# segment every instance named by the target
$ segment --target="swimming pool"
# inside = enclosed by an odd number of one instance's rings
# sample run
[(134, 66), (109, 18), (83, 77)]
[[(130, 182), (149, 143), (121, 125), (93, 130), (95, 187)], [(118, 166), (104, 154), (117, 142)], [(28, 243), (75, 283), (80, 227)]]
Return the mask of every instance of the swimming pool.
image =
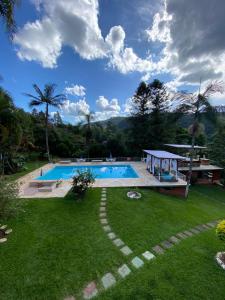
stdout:
[(98, 179), (129, 178), (137, 178), (139, 177), (131, 165), (100, 165), (98, 166), (57, 166), (47, 172), (41, 176), (40, 176), (35, 179), (42, 180), (51, 180), (70, 179), (75, 175), (76, 175), (78, 170), (81, 171), (85, 171), (90, 170), (97, 180)]

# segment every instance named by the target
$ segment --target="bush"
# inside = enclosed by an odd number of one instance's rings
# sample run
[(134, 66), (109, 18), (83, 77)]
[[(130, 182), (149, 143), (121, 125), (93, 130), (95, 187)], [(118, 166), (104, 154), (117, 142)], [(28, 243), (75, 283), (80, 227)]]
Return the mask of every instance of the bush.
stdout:
[(85, 195), (84, 194), (90, 186), (94, 183), (95, 179), (95, 178), (92, 173), (89, 170), (84, 172), (78, 171), (77, 170), (77, 175), (73, 177), (72, 189), (71, 190), (74, 194), (83, 195)]
[(225, 220), (222, 221), (218, 224), (216, 229), (216, 233), (220, 240), (225, 241)]
[(2, 178), (0, 178), (0, 217), (1, 219), (5, 219), (16, 214), (16, 213), (19, 209), (20, 201), (18, 201), (18, 188), (17, 184), (12, 182), (8, 182)]

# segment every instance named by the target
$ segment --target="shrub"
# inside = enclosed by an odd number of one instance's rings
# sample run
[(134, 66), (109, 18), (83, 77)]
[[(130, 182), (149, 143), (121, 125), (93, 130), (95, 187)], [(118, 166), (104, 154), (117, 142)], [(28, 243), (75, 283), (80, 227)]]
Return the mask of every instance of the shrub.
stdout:
[(75, 194), (81, 195), (85, 195), (84, 194), (90, 186), (94, 183), (95, 179), (95, 178), (92, 173), (89, 170), (84, 172), (78, 171), (77, 172), (77, 176), (76, 174), (73, 178), (72, 188), (71, 191)]
[(216, 233), (220, 240), (225, 241), (225, 220), (222, 221), (218, 224), (216, 229)]
[(2, 178), (0, 178), (0, 218), (5, 219), (16, 214), (20, 207), (20, 201), (18, 201), (18, 187), (16, 183), (12, 182), (8, 182)]

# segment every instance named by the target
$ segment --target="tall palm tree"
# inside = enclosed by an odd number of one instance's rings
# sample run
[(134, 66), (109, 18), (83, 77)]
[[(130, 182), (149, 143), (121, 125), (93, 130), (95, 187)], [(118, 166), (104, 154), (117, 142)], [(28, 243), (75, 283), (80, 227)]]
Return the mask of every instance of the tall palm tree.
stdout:
[(177, 94), (180, 101), (180, 107), (181, 111), (189, 113), (192, 115), (192, 123), (190, 127), (189, 126), (189, 131), (191, 135), (191, 141), (190, 156), (189, 169), (187, 177), (187, 183), (185, 195), (187, 199), (190, 187), (193, 165), (193, 161), (196, 137), (200, 132), (202, 128), (202, 123), (201, 123), (203, 115), (212, 121), (216, 121), (216, 116), (214, 107), (210, 104), (209, 100), (210, 96), (211, 96), (217, 93), (224, 93), (224, 85), (222, 81), (215, 81), (207, 85), (203, 92), (201, 92), (201, 82), (199, 90), (197, 94), (189, 93), (181, 93)]
[(86, 140), (86, 145), (88, 149), (88, 159), (89, 157), (89, 151), (90, 141), (92, 137), (92, 132), (91, 123), (94, 119), (94, 113), (92, 112), (87, 113), (89, 114), (84, 114), (86, 126), (85, 136)]
[(9, 33), (12, 39), (14, 32), (15, 34), (16, 26), (14, 18), (14, 10), (16, 5), (18, 5), (19, 1), (20, 0), (0, 0), (0, 17), (4, 18), (3, 19), (3, 21), (6, 26), (6, 28)]
[(66, 98), (64, 94), (60, 94), (54, 95), (56, 87), (56, 85), (54, 84), (46, 84), (43, 91), (41, 91), (39, 87), (35, 84), (33, 84), (33, 87), (37, 94), (37, 96), (25, 93), (25, 95), (29, 97), (30, 99), (30, 104), (29, 102), (30, 107), (40, 106), (41, 105), (45, 105), (45, 131), (46, 147), (46, 151), (48, 159), (49, 162), (50, 160), (50, 156), (49, 143), (48, 134), (49, 114), (49, 106), (52, 106), (58, 108), (63, 104), (63, 102)]

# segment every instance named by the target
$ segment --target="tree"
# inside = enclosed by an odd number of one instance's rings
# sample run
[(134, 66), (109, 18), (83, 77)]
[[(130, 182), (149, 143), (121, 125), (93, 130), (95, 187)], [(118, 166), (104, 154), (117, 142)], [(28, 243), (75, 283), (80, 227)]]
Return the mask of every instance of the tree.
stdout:
[(64, 94), (60, 94), (54, 95), (56, 87), (56, 85), (54, 84), (46, 84), (43, 91), (41, 91), (39, 87), (35, 84), (34, 83), (33, 87), (37, 94), (37, 96), (32, 95), (28, 93), (24, 94), (30, 98), (30, 107), (40, 106), (41, 105), (45, 105), (45, 134), (46, 148), (46, 152), (48, 159), (49, 163), (50, 161), (50, 154), (49, 145), (48, 134), (49, 114), (49, 107), (52, 106), (58, 108), (62, 105), (64, 100), (66, 99)]
[(63, 124), (62, 119), (59, 112), (55, 112), (57, 113), (54, 113), (53, 120), (54, 124), (57, 126), (62, 125)]
[(95, 182), (95, 178), (93, 174), (89, 170), (82, 172), (78, 170), (76, 175), (73, 178), (72, 187), (71, 192), (80, 196), (84, 195), (88, 188)]
[(192, 118), (192, 123), (189, 129), (191, 136), (191, 142), (190, 157), (189, 170), (187, 178), (187, 183), (185, 196), (188, 197), (192, 174), (193, 165), (194, 149), (196, 138), (200, 133), (202, 128), (201, 121), (203, 116), (207, 117), (210, 121), (216, 121), (215, 114), (215, 109), (211, 105), (209, 101), (209, 97), (217, 93), (224, 93), (224, 86), (222, 82), (216, 81), (212, 82), (206, 86), (205, 90), (201, 94), (200, 87), (198, 93), (178, 93), (176, 96), (180, 103), (180, 110), (186, 113), (191, 114)]
[(89, 157), (89, 151), (90, 143), (92, 136), (92, 132), (91, 123), (94, 119), (94, 113), (92, 112), (87, 113), (89, 114), (84, 114), (86, 126), (85, 128), (85, 132), (86, 144), (88, 152), (88, 159)]
[(2, 18), (7, 30), (8, 31), (11, 38), (12, 38), (14, 33), (15, 33), (16, 27), (14, 16), (14, 13), (15, 7), (18, 3), (20, 1), (16, 0), (0, 0), (0, 15)]

